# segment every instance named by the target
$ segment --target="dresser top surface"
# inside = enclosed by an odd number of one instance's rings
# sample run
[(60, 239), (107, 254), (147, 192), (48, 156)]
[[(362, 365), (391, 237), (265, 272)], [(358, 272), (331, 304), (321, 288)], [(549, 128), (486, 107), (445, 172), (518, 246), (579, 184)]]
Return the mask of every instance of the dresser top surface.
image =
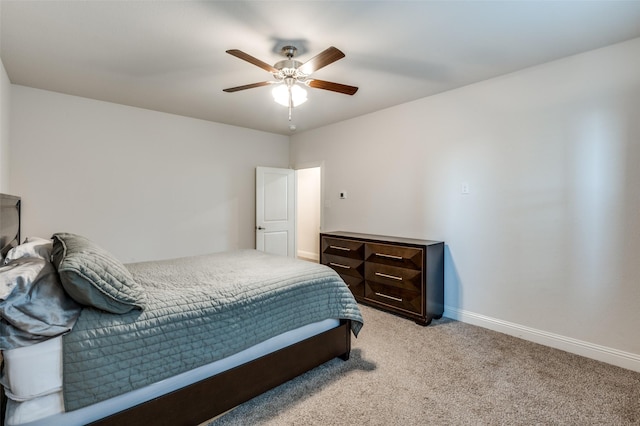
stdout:
[(425, 240), (401, 237), (377, 235), (342, 231), (332, 231), (330, 232), (321, 232), (321, 236), (330, 236), (359, 239), (383, 243), (388, 242), (405, 244), (420, 245), (426, 246), (436, 244), (443, 244), (442, 241)]

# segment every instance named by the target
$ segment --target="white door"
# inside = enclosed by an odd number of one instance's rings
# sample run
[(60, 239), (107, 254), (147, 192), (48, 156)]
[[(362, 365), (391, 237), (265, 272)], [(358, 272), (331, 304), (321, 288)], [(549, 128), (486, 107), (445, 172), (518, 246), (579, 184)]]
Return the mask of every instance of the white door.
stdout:
[(260, 167), (256, 168), (256, 249), (270, 253), (291, 257), (295, 257), (295, 177), (294, 170), (277, 168)]

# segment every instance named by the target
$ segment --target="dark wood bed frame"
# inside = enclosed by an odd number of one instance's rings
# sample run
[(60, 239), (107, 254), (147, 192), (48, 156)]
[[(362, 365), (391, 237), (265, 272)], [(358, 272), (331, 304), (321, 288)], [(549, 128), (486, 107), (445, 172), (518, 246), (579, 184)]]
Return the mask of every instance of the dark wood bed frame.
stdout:
[(109, 426), (134, 425), (174, 426), (179, 425), (192, 426), (200, 424), (217, 416), (330, 360), (338, 356), (345, 361), (349, 359), (351, 342), (351, 325), (349, 320), (342, 320), (339, 326), (317, 335), (227, 371), (221, 373), (178, 390), (91, 423), (91, 425)]
[[(134, 425), (175, 426), (179, 425), (194, 426), (211, 419), (229, 410), (334, 358), (339, 357), (345, 361), (349, 359), (351, 346), (351, 321), (342, 319), (339, 326), (234, 368), (159, 397), (93, 422), (91, 425), (109, 426)], [(4, 425), (6, 401), (4, 389), (0, 389), (0, 425)], [(20, 218), (20, 197), (4, 196), (10, 198), (10, 202), (17, 202), (18, 216)], [(20, 241), (19, 232), (19, 224), (17, 241)]]

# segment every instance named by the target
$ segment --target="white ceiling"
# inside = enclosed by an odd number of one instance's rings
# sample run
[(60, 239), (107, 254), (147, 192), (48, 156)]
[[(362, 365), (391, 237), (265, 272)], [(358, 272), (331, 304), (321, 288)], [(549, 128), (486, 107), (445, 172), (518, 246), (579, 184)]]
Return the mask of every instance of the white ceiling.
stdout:
[(271, 65), (283, 58), (276, 53), (283, 44), (292, 43), (304, 52), (297, 57), (302, 63), (332, 45), (344, 51), (346, 57), (316, 72), (313, 77), (360, 87), (354, 97), (318, 89), (308, 89), (310, 101), (294, 109), (292, 122), (301, 132), (581, 52), (640, 36), (640, 1), (232, 1), (45, 1), (1, 0), (1, 57), (11, 83), (277, 133), (290, 134), (287, 109), (273, 102), (268, 86), (227, 94), (221, 89), (273, 79), (266, 71), (224, 52), (235, 47)]

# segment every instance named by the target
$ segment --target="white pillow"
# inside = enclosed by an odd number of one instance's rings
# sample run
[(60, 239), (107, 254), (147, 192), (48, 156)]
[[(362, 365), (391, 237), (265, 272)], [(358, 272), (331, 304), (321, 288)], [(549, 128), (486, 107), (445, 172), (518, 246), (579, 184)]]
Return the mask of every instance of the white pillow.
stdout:
[(27, 237), (24, 243), (13, 248), (8, 252), (4, 262), (6, 264), (13, 260), (21, 258), (39, 258), (48, 262), (51, 260), (52, 246), (52, 240), (35, 237)]

